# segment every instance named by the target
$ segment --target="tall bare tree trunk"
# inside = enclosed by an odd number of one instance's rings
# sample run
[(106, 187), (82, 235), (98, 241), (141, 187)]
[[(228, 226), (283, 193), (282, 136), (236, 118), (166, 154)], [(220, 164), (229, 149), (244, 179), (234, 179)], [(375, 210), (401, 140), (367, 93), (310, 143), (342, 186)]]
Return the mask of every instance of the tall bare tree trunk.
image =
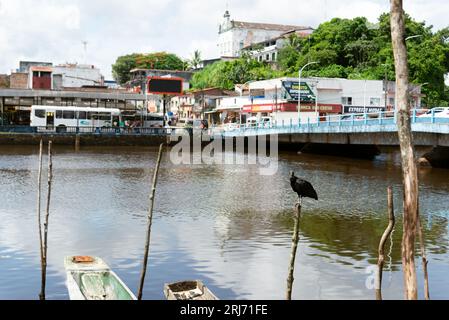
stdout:
[(393, 192), (391, 187), (388, 187), (388, 209), (389, 223), (381, 239), (379, 247), (378, 270), (376, 281), (376, 300), (382, 300), (382, 276), (385, 257), (384, 252), (385, 244), (392, 232), (394, 228), (395, 222), (394, 210), (393, 199)]
[(159, 152), (154, 173), (152, 185), (152, 189), (150, 195), (150, 206), (148, 218), (146, 239), (144, 257), (141, 273), (140, 282), (138, 292), (138, 300), (142, 300), (144, 283), (145, 279), (148, 261), (150, 244), (151, 237), (151, 233), (153, 217), (153, 212), (155, 196), (159, 170), (163, 151), (164, 144), (160, 144)]
[(413, 139), (411, 130), (410, 109), (408, 102), (408, 85), (409, 87), (407, 50), (405, 40), (405, 26), (403, 6), (403, 0), (391, 0), (391, 30), (396, 72), (396, 103), (399, 139), (401, 150), (403, 175), (404, 193), (404, 214), (402, 252), (402, 259), (404, 278), (405, 299), (410, 300), (416, 300), (418, 296), (417, 291), (417, 283), (414, 254), (415, 254), (415, 238), (417, 226), (417, 222), (419, 218), (418, 209), (418, 177), (413, 144)]
[(294, 227), (294, 231), (292, 239), (292, 247), (290, 263), (289, 268), (289, 274), (287, 280), (287, 290), (286, 297), (287, 301), (292, 299), (292, 294), (294, 278), (294, 270), (297, 251), (298, 244), (299, 240), (299, 229), (301, 213), (301, 203), (298, 203), (296, 209), (295, 223)]

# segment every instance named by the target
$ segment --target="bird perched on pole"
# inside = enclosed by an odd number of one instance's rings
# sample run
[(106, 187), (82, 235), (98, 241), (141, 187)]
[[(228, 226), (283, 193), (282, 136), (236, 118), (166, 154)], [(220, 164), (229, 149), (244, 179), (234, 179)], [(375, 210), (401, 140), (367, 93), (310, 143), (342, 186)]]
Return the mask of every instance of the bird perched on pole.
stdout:
[(318, 200), (318, 196), (317, 193), (314, 188), (309, 182), (304, 180), (297, 177), (296, 177), (294, 171), (293, 173), (292, 171), (290, 180), (292, 189), (298, 194), (299, 198), (299, 203), (301, 206), (302, 202), (302, 198), (306, 197)]

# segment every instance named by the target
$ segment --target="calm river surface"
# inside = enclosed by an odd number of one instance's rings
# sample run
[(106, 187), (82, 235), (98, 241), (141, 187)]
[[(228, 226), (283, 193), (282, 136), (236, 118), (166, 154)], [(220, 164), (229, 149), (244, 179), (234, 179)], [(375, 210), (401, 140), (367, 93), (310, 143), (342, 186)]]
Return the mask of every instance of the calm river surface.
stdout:
[[(273, 176), (260, 176), (257, 166), (203, 165), (173, 165), (166, 154), (161, 167), (155, 208), (150, 259), (144, 299), (163, 299), (163, 283), (192, 279), (203, 280), (220, 299), (284, 299), (293, 225), (292, 214), (297, 197), (291, 190), (288, 178), (291, 170), (313, 183), (321, 201), (305, 200), (301, 222), (301, 240), (297, 259), (293, 299), (374, 299), (375, 293), (366, 286), (370, 284), (370, 267), (376, 264), (378, 242), (386, 225), (386, 187), (393, 185), (398, 216), (401, 202), (401, 174), (396, 153), (370, 161), (290, 153), (280, 154), (278, 173)], [(47, 295), (48, 299), (68, 299), (63, 261), (66, 255), (94, 255), (102, 257), (133, 291), (137, 291), (144, 246), (151, 179), (157, 153), (156, 148), (83, 148), (79, 153), (70, 148), (56, 147), (54, 159), (54, 181), (49, 234), (49, 257)], [(40, 266), (36, 211), (37, 147), (2, 147), (0, 151), (0, 299), (37, 299), (40, 286)], [(431, 297), (435, 299), (449, 299), (449, 170), (420, 169), (421, 205), (428, 251)], [(402, 221), (398, 220), (391, 252), (385, 267), (383, 292), (386, 299), (399, 299), (403, 298), (400, 247)], [(422, 272), (419, 264), (420, 297), (422, 298)]]

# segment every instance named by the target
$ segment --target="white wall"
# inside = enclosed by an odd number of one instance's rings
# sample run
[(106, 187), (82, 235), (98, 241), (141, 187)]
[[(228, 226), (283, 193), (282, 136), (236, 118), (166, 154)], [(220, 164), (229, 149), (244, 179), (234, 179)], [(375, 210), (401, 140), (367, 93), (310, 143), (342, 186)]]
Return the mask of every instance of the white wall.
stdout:
[(53, 69), (53, 74), (62, 74), (63, 78), (63, 87), (81, 87), (85, 85), (91, 86), (94, 85), (101, 85), (102, 81), (102, 76), (100, 70), (96, 68), (77, 66), (78, 67), (56, 66)]

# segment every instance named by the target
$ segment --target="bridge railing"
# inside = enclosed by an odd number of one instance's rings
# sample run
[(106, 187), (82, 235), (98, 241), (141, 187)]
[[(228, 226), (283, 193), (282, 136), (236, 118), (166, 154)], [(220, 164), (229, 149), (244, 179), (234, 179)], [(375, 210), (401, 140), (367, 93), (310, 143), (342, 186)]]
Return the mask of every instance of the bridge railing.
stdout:
[[(369, 113), (361, 113), (323, 116), (319, 117), (311, 117), (304, 119), (299, 119), (301, 118), (276, 121), (268, 121), (256, 123), (252, 123), (251, 125), (244, 124), (240, 125), (235, 125), (230, 129), (223, 131), (240, 131), (255, 130), (257, 131), (283, 129), (312, 128), (328, 126), (358, 126), (381, 125), (395, 125), (397, 122), (397, 113), (393, 111), (381, 111), (383, 112)], [(449, 126), (449, 117), (445, 117), (439, 116), (435, 110), (425, 110), (415, 109), (410, 112), (411, 123), (448, 124)]]
[(0, 133), (22, 133), (31, 134), (72, 135), (76, 134), (85, 135), (147, 135), (149, 136), (154, 135), (166, 135), (171, 133), (171, 129), (167, 128), (150, 128), (144, 127), (126, 128), (104, 127), (54, 127), (50, 126), (46, 127), (37, 127), (9, 125), (5, 126), (0, 126)]

